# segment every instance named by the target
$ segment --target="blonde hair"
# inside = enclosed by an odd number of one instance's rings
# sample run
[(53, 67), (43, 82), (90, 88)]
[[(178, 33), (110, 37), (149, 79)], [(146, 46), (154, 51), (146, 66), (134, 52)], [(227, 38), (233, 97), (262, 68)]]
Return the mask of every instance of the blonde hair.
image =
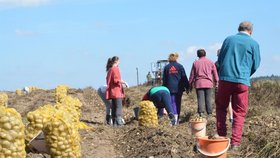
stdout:
[(173, 53), (169, 54), (169, 55), (168, 59), (170, 63), (171, 62), (177, 61), (177, 60), (179, 56), (179, 54), (177, 53)]

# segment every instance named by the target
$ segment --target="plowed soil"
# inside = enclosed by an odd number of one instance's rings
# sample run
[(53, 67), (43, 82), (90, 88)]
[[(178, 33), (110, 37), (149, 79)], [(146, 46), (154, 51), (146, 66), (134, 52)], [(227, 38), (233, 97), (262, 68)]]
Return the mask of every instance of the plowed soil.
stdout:
[[(126, 93), (131, 102), (130, 105), (125, 105), (123, 109), (124, 118), (126, 122), (125, 126), (117, 128), (112, 127), (104, 124), (105, 116), (105, 107), (101, 100), (98, 96), (96, 90), (92, 88), (78, 89), (69, 89), (69, 95), (79, 98), (83, 104), (81, 121), (85, 122), (89, 126), (94, 128), (91, 130), (81, 130), (80, 132), (82, 139), (81, 145), (82, 149), (82, 158), (121, 158), (145, 157), (149, 158), (162, 157), (172, 157), (176, 158), (183, 157), (202, 157), (195, 149), (196, 140), (191, 133), (189, 120), (195, 116), (197, 107), (196, 96), (194, 91), (188, 95), (184, 93), (182, 104), (182, 110), (180, 118), (180, 124), (172, 128), (166, 115), (159, 122), (160, 126), (157, 128), (146, 128), (138, 126), (138, 121), (134, 119), (133, 109), (139, 103), (140, 99), (150, 87), (146, 86), (139, 86), (126, 89)], [(280, 121), (279, 99), (280, 95), (280, 88), (270, 88), (270, 90), (258, 87), (253, 87), (250, 91), (250, 106), (245, 124), (241, 149), (238, 152), (228, 151), (228, 157), (279, 157), (280, 135), (279, 129)], [(50, 103), (55, 104), (54, 90), (38, 90), (23, 96), (18, 96), (12, 92), (8, 92), (9, 98), (9, 107), (13, 107), (22, 115), (24, 123), (27, 124), (26, 115), (29, 111), (33, 111), (40, 106)], [(209, 118), (207, 125), (207, 135), (211, 135), (215, 133), (215, 109), (213, 118)], [(28, 151), (27, 158), (51, 157), (47, 154), (44, 154)], [(230, 138), (230, 124), (228, 121), (228, 135)], [(213, 97), (213, 110), (215, 108)]]

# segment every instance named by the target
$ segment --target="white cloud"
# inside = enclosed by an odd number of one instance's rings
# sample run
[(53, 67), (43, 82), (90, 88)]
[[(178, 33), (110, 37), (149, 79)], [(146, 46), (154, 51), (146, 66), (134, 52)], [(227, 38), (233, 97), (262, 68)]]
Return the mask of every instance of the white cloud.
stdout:
[(278, 55), (273, 55), (273, 58), (272, 59), (277, 62), (280, 62), (280, 55), (276, 54)]
[(187, 55), (194, 55), (196, 53), (197, 49), (202, 48), (199, 46), (189, 46), (186, 51)]
[(32, 31), (28, 30), (18, 29), (15, 30), (16, 35), (21, 36), (32, 36), (36, 35), (36, 33)]
[(222, 43), (213, 43), (205, 46), (201, 45), (195, 45), (187, 47), (185, 51), (181, 51), (180, 56), (181, 56), (180, 58), (181, 60), (179, 61), (185, 64), (187, 69), (189, 68), (190, 69), (192, 65), (193, 61), (197, 60), (197, 50), (200, 49), (205, 49), (207, 54), (207, 58), (212, 59), (210, 60), (215, 61), (217, 60), (217, 56), (216, 54), (217, 50), (221, 48)]
[(222, 45), (222, 43), (214, 43), (209, 46), (208, 47), (208, 51), (211, 53), (216, 53), (218, 49), (220, 49)]
[(197, 46), (199, 45), (189, 46), (186, 50), (186, 55), (192, 57), (196, 57), (196, 53), (198, 49), (205, 49), (205, 50), (207, 54), (207, 56), (212, 56), (210, 57), (216, 56), (216, 53), (218, 49), (220, 49), (222, 44), (220, 43), (215, 43), (205, 46)]
[(0, 0), (0, 6), (22, 6), (26, 7), (31, 6), (37, 6), (46, 4), (50, 2), (50, 0)]

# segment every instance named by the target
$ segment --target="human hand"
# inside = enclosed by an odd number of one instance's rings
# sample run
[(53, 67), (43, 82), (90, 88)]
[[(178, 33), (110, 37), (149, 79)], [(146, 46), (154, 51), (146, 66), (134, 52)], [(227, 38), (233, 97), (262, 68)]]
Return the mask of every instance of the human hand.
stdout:
[(188, 94), (192, 92), (192, 86), (190, 86), (190, 87), (186, 89), (186, 93)]
[(218, 91), (218, 85), (216, 85), (215, 88), (215, 95), (217, 95)]

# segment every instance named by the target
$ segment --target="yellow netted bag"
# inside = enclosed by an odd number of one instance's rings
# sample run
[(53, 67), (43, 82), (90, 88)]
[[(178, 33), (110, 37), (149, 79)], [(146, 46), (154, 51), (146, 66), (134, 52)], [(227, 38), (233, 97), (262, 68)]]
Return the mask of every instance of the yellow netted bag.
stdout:
[(75, 125), (76, 126), (80, 129), (88, 129), (89, 127), (85, 124), (81, 122), (80, 123), (81, 109), (81, 105), (82, 105), (78, 98), (72, 98), (71, 96), (67, 96), (63, 99), (62, 103), (58, 103), (54, 106), (58, 109), (63, 110), (71, 115), (71, 119), (72, 118)]
[(41, 107), (40, 107), (34, 111), (29, 112), (27, 115), (27, 119), (29, 122), (25, 130), (26, 139), (28, 142), (34, 138), (43, 128), (45, 123), (49, 122), (49, 121), (56, 111), (56, 108), (53, 106), (49, 104), (48, 104)]
[(8, 108), (1, 106), (0, 107), (0, 158), (25, 158), (26, 156), (25, 148), (24, 131), (24, 126), (20, 115), (16, 110), (12, 108)]
[(61, 110), (58, 110), (57, 112), (52, 118), (46, 125), (43, 130), (45, 137), (45, 139), (50, 151), (50, 155), (54, 158), (66, 158), (70, 157), (73, 158), (80, 158), (81, 156), (80, 136), (77, 127), (73, 125), (73, 123), (71, 119), (70, 120), (71, 116), (68, 113)]
[(65, 104), (64, 104), (59, 103), (55, 105), (55, 108), (62, 111), (69, 113), (71, 121), (73, 122), (76, 127), (77, 127), (80, 121), (80, 117), (81, 113), (77, 112), (74, 108)]
[(44, 90), (38, 87), (32, 86), (28, 86), (29, 90), (29, 92), (33, 92), (39, 90)]
[(58, 85), (55, 90), (56, 103), (62, 103), (63, 99), (67, 96), (67, 92), (69, 88), (69, 86), (65, 85)]
[(151, 127), (157, 127), (158, 125), (157, 109), (156, 108), (153, 103), (154, 102), (148, 101), (141, 101), (139, 105), (140, 109), (139, 116), (139, 124), (140, 126)]
[(0, 106), (7, 106), (8, 99), (8, 95), (5, 93), (0, 93)]
[(78, 98), (74, 98), (70, 96), (66, 96), (62, 101), (62, 103), (74, 108), (77, 112), (81, 113), (81, 108), (82, 104)]
[(19, 96), (22, 96), (23, 94), (22, 90), (20, 89), (16, 89), (15, 93)]

